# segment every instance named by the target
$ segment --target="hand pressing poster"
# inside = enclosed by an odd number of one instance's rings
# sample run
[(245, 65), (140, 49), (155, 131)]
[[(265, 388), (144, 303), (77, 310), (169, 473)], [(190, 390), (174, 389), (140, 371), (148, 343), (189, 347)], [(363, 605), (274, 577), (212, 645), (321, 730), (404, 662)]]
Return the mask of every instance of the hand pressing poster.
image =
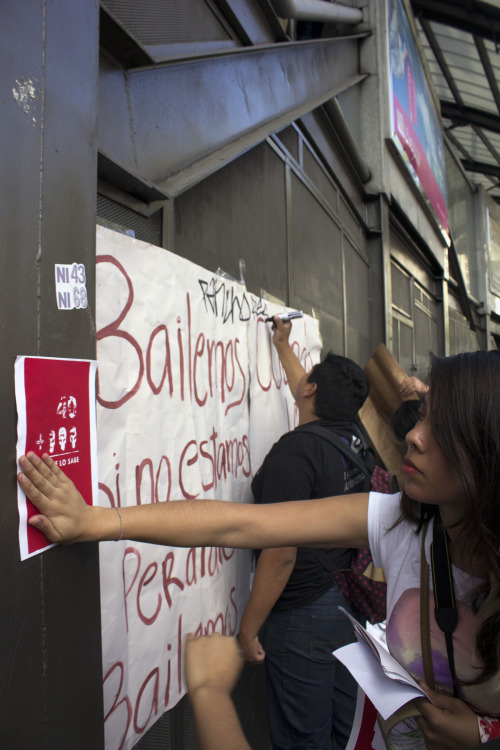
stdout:
[[(15, 360), (15, 388), (18, 417), (17, 459), (31, 450), (40, 456), (47, 452), (74, 483), (88, 504), (92, 505), (97, 495), (97, 457), (95, 403), (95, 379), (97, 363), (93, 361), (19, 356)], [(53, 546), (40, 531), (30, 526), (27, 522), (37, 511), (18, 485), (19, 533), (21, 560), (26, 559)]]

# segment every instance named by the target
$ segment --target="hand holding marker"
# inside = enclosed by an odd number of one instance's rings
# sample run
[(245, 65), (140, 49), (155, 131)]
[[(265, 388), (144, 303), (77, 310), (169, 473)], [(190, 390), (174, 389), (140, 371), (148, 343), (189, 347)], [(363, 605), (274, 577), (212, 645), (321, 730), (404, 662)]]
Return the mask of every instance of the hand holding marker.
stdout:
[[(299, 318), (303, 317), (303, 311), (290, 311), (292, 312), (283, 313), (276, 315), (284, 322), (288, 322), (295, 318)], [(273, 322), (276, 316), (272, 316), (265, 319), (265, 322)]]

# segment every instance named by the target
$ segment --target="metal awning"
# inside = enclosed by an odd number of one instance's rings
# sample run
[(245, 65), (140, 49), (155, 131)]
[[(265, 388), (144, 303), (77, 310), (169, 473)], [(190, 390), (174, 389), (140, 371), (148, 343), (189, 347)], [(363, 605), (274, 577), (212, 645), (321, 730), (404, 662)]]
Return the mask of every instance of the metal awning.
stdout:
[(456, 154), (473, 183), (482, 185), (495, 200), (500, 203), (500, 0), (410, 0), (420, 40), (429, 70), (432, 83), (438, 98), (445, 131)]

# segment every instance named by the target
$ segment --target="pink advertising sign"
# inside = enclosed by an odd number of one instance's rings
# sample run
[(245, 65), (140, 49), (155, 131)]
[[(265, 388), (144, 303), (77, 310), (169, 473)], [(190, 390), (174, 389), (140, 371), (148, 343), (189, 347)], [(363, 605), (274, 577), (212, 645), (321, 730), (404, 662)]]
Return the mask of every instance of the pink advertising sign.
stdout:
[(447, 199), (444, 138), (442, 125), (426, 75), (412, 25), (406, 11), (404, 0), (388, 0), (389, 52), (391, 96), (392, 139), (422, 197), (437, 219), (443, 233), (448, 236), (449, 230)]
[[(19, 356), (15, 360), (15, 386), (18, 420), (17, 458), (31, 450), (40, 456), (47, 452), (75, 484), (88, 504), (92, 505), (97, 496), (97, 460), (95, 394), (95, 380), (97, 363), (93, 361)], [(42, 533), (26, 522), (37, 511), (18, 486), (19, 536), (21, 559), (26, 559), (53, 546)]]

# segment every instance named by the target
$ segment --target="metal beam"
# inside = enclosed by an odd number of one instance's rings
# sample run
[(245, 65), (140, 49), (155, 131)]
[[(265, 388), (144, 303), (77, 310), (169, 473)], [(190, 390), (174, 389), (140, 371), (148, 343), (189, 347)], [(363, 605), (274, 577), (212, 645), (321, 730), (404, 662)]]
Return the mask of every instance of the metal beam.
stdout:
[(463, 100), (457, 85), (452, 75), (441, 48), (437, 41), (429, 21), (425, 18), (420, 18), (421, 25), (444, 77), (457, 104), (461, 106), (464, 104)]
[(479, 127), (496, 133), (500, 133), (500, 119), (498, 115), (471, 107), (461, 106), (444, 100), (440, 100), (441, 114), (443, 118), (450, 119), (457, 126), (475, 125)]
[(494, 99), (498, 110), (500, 113), (500, 92), (493, 68), (483, 39), (474, 35), (474, 39), (479, 56)]
[(102, 153), (126, 170), (150, 182), (159, 190), (170, 197), (177, 195), (277, 131), (341, 92), (359, 73), (358, 40), (367, 37), (365, 33), (344, 37), (237, 49), (234, 54), (198, 60), (183, 61), (125, 73), (117, 67), (101, 67), (99, 106), (99, 148)]
[(495, 160), (500, 164), (500, 155), (489, 139), (486, 136), (481, 129), (476, 126), (473, 126), (474, 131), (489, 151)]
[(325, 4), (323, 0), (271, 0), (273, 6), (279, 17), (286, 18), (290, 18), (298, 20), (319, 21), (331, 23), (358, 24), (363, 21), (363, 13), (362, 9), (344, 5), (337, 2), (333, 3)]
[(465, 158), (471, 158), (468, 152), (455, 136), (452, 131), (452, 127), (445, 130), (446, 137), (447, 136), (451, 142), (457, 149)]
[(98, 174), (100, 179), (112, 185), (120, 185), (121, 189), (138, 200), (146, 204), (165, 200), (167, 196), (157, 189), (151, 182), (131, 173), (123, 169), (101, 152), (98, 152)]
[(496, 177), (498, 179), (500, 179), (500, 165), (496, 166), (488, 163), (479, 162), (472, 160), (462, 159), (461, 161), (462, 165), (466, 171), (484, 174), (484, 175)]
[(500, 37), (500, 10), (493, 5), (475, 0), (410, 0), (414, 14), (421, 19), (422, 17), (452, 27), (492, 40), (496, 43)]
[(496, 203), (500, 204), (500, 194), (494, 194), (490, 191), (500, 188), (500, 181), (496, 181), (496, 182), (486, 189), (486, 191)]
[[(485, 172), (483, 163), (476, 162), (467, 150), (453, 134), (450, 128), (446, 132), (446, 136), (451, 142), (457, 150), (461, 153), (464, 158), (460, 160), (460, 164), (465, 168), (465, 164), (471, 167), (468, 171), (486, 174), (490, 176), (491, 168), (495, 169), (493, 165), (488, 165), (488, 172)], [(477, 136), (481, 140), (492, 155), (495, 160), (500, 164), (500, 155), (488, 139), (481, 129), (473, 125), (473, 130)]]

